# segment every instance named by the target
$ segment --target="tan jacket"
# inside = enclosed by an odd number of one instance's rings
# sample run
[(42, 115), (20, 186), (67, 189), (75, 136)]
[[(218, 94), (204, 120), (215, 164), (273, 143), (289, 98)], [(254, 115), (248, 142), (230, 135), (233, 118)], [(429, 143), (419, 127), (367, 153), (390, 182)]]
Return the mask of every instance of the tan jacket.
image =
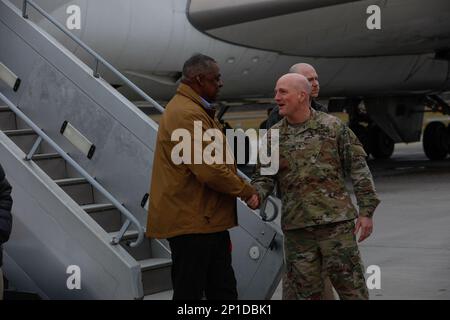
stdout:
[[(147, 225), (147, 236), (154, 238), (168, 238), (183, 234), (208, 233), (223, 231), (237, 225), (236, 197), (248, 198), (256, 191), (236, 174), (236, 164), (205, 164), (202, 156), (202, 164), (194, 164), (194, 121), (202, 121), (202, 134), (208, 129), (213, 128), (221, 130), (221, 124), (214, 119), (214, 111), (205, 109), (202, 105), (201, 98), (187, 85), (181, 83), (176, 94), (167, 105), (164, 113), (160, 120), (153, 165), (150, 195), (150, 201)], [(171, 141), (173, 130), (185, 128), (191, 134), (191, 164), (174, 164), (171, 155), (174, 147), (183, 140)], [(203, 149), (211, 142), (203, 142), (199, 147)]]

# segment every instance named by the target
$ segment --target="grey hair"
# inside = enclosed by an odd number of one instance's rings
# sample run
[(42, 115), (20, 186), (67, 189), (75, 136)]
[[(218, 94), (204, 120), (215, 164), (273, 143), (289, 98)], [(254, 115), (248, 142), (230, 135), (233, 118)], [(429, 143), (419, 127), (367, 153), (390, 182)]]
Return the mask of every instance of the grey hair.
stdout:
[(211, 65), (214, 63), (218, 63), (214, 59), (208, 56), (198, 53), (192, 56), (184, 63), (182, 71), (183, 79), (191, 79), (198, 75), (208, 73), (211, 69)]

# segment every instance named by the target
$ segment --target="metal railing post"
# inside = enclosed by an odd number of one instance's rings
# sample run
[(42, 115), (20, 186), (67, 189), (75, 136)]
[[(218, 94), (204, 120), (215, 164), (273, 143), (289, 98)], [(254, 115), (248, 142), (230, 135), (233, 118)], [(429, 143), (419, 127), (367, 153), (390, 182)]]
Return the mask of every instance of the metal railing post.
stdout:
[[(275, 201), (270, 197), (267, 197), (262, 203), (260, 207), (260, 215), (263, 221), (270, 222), (274, 220), (275, 220), (279, 213), (279, 209)], [(270, 202), (273, 207), (274, 211), (273, 215), (269, 218), (268, 217), (266, 212), (267, 204)]]
[(115, 245), (119, 244), (123, 237), (125, 233), (129, 227), (131, 223), (132, 222), (128, 219), (127, 219), (116, 236), (112, 238), (111, 243), (111, 244)]
[(27, 8), (27, 0), (23, 0), (22, 12), (22, 16), (23, 18), (28, 19), (28, 16), (26, 12)]
[(93, 75), (95, 78), (99, 78), (100, 76), (98, 71), (99, 65), (99, 59), (95, 58), (95, 66), (94, 70)]
[(25, 158), (26, 162), (27, 161), (31, 160), (33, 156), (37, 150), (43, 139), (41, 136), (38, 136), (38, 137), (33, 146), (32, 147), (32, 148)]

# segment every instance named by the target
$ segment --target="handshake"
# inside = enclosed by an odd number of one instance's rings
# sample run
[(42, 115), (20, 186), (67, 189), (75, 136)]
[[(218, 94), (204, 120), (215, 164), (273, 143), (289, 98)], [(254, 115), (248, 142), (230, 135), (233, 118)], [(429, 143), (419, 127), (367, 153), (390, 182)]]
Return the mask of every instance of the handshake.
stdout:
[(254, 210), (258, 208), (259, 208), (260, 204), (260, 199), (258, 193), (254, 193), (251, 197), (246, 200), (246, 203), (248, 207)]

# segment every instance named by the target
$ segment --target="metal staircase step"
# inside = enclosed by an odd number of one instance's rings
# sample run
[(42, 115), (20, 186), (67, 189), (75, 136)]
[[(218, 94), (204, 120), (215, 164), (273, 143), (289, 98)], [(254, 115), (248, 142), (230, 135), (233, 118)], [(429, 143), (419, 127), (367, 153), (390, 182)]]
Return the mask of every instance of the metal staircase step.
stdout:
[[(170, 246), (167, 240), (163, 239), (158, 240), (145, 237), (143, 241), (139, 246), (135, 247), (130, 247), (129, 245), (132, 241), (136, 240), (138, 236), (138, 232), (134, 230), (127, 230), (123, 236), (120, 244), (137, 260), (144, 260), (153, 257), (170, 258)], [(116, 236), (116, 233), (112, 233), (111, 236)]]
[[(127, 230), (121, 240), (120, 244), (134, 259), (139, 260), (144, 260), (148, 259), (152, 257), (152, 249), (151, 240), (145, 237), (142, 242), (139, 246), (135, 247), (131, 247), (129, 244), (135, 240), (136, 240), (138, 236), (138, 232), (135, 230)], [(110, 233), (112, 237), (116, 237), (119, 232), (113, 232), (115, 233)]]
[(116, 208), (114, 205), (106, 203), (100, 204), (95, 203), (93, 204), (83, 205), (82, 208), (84, 210), (88, 213), (103, 212), (105, 211), (116, 210)]
[[(138, 235), (138, 232), (135, 230), (127, 230), (122, 238), (121, 242), (122, 241), (133, 240), (137, 239)], [(110, 232), (110, 234), (112, 237), (116, 237), (117, 236), (119, 232)]]
[(141, 267), (142, 272), (143, 271), (152, 270), (162, 268), (169, 266), (171, 266), (172, 262), (172, 260), (171, 259), (159, 258), (150, 258), (148, 259), (138, 261)]
[(54, 180), (58, 179), (62, 179), (67, 177), (67, 170), (66, 163), (65, 159), (60, 156), (59, 154), (55, 153), (46, 153), (44, 154), (37, 154), (33, 155), (32, 160), (45, 172)]
[[(21, 129), (7, 130), (3, 131), (24, 153), (28, 153), (31, 149), (36, 141), (38, 136), (32, 129), (28, 128), (23, 128), (25, 129)], [(54, 152), (54, 149), (49, 146), (45, 141), (42, 141), (36, 153), (47, 153)]]
[(153, 105), (146, 101), (133, 101), (133, 105), (134, 104), (143, 112), (147, 115), (160, 114), (160, 113)]
[(17, 129), (16, 120), (15, 114), (7, 107), (0, 107), (0, 130), (2, 131), (6, 130), (9, 131)]
[(16, 129), (14, 130), (5, 130), (4, 132), (7, 136), (12, 137), (17, 136), (21, 136), (38, 135), (31, 129)]
[(142, 300), (172, 300), (173, 294), (173, 290), (166, 290), (168, 291), (163, 291), (156, 293), (144, 296), (144, 299)]
[(54, 159), (62, 159), (62, 156), (57, 153), (47, 153), (43, 154), (36, 154), (32, 156), (32, 160), (35, 161), (47, 160)]
[(172, 263), (171, 259), (157, 258), (151, 258), (144, 260), (138, 261), (141, 266), (143, 288), (144, 292), (144, 295), (149, 295), (160, 292), (165, 291), (172, 289), (171, 276), (171, 267)]
[(94, 203), (93, 189), (90, 183), (84, 178), (67, 178), (65, 179), (61, 179), (55, 180), (55, 183), (59, 185), (70, 197), (80, 205), (85, 205)]
[(28, 153), (31, 149), (35, 142), (37, 137), (37, 134), (32, 131), (34, 130), (28, 129), (22, 129), (18, 130), (7, 130), (3, 131), (23, 152)]
[(64, 178), (66, 179), (61, 179), (55, 180), (55, 183), (59, 185), (60, 186), (68, 186), (82, 184), (88, 184), (89, 182), (84, 178)]
[(111, 204), (105, 203), (100, 204), (96, 203), (91, 204), (83, 205), (80, 207), (89, 214), (105, 231), (110, 232), (116, 231), (120, 230), (122, 223), (121, 218), (121, 214), (116, 208), (116, 207)]
[[(155, 258), (151, 257), (153, 252), (152, 247), (152, 240), (147, 238), (137, 247), (133, 248), (127, 245), (128, 242), (137, 238), (138, 234), (137, 230), (127, 230), (125, 233), (120, 244), (126, 250), (138, 261), (141, 266), (142, 278), (142, 282), (145, 296), (163, 292), (172, 289), (171, 271), (172, 261), (170, 258)], [(118, 232), (111, 232), (111, 236), (117, 236)], [(143, 259), (140, 257), (146, 257)]]

